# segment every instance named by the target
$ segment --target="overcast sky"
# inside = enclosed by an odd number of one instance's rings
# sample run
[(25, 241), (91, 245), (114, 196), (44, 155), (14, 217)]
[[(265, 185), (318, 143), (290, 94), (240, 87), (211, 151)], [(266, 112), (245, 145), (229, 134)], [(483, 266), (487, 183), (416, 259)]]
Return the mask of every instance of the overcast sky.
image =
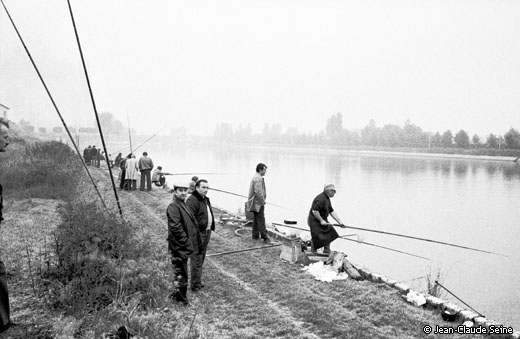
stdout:
[[(338, 112), (343, 114), (344, 128), (363, 128), (372, 117), (378, 126), (390, 123), (402, 126), (407, 119), (428, 131), (465, 130), (470, 134), (504, 133), (511, 127), (520, 128), (520, 0), (403, 0), (310, 1), (302, 0), (217, 0), (205, 1), (71, 0), (99, 112), (107, 111), (126, 123), (128, 115), (131, 125), (142, 132), (153, 133), (166, 124), (175, 127), (185, 125), (192, 134), (212, 134), (217, 121), (250, 124), (258, 132), (266, 122), (314, 132), (324, 129), (327, 117)], [(68, 125), (94, 125), (95, 121), (76, 43), (66, 0), (4, 0), (52, 92)], [(0, 103), (11, 108), (10, 118), (15, 121), (24, 118), (46, 127), (56, 126), (60, 123), (3, 9), (0, 13)]]

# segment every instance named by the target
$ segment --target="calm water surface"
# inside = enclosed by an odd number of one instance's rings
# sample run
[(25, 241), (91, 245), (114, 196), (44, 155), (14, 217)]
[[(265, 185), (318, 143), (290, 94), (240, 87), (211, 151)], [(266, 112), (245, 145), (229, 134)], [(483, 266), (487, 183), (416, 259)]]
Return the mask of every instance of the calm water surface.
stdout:
[[(520, 165), (510, 162), (402, 157), (350, 154), (337, 151), (283, 150), (261, 148), (242, 149), (232, 148), (148, 149), (156, 165), (162, 165), (164, 170), (176, 173), (218, 172), (223, 174), (198, 175), (208, 179), (211, 187), (247, 195), (249, 183), (257, 163), (264, 162), (268, 167), (266, 181), (268, 201), (286, 208), (266, 206), (266, 219), (271, 222), (281, 222), (285, 219), (297, 220), (300, 227), (306, 227), (306, 220), (312, 199), (321, 192), (325, 183), (335, 183), (338, 192), (332, 200), (333, 206), (345, 224), (432, 239), (504, 254), (508, 257), (493, 255), (441, 245), (366, 232), (339, 230), (340, 234), (358, 233), (358, 239), (432, 258), (428, 261), (385, 250), (342, 240), (333, 241), (332, 249), (341, 250), (347, 253), (351, 261), (394, 279), (408, 283), (418, 290), (425, 290), (427, 273), (440, 271), (443, 284), (465, 302), (489, 318), (520, 329), (520, 259), (518, 242), (520, 238)], [(213, 191), (209, 192), (213, 204), (235, 212), (243, 209), (245, 199)], [(192, 175), (168, 177), (172, 180), (189, 180)], [(449, 294), (443, 298), (456, 301)]]

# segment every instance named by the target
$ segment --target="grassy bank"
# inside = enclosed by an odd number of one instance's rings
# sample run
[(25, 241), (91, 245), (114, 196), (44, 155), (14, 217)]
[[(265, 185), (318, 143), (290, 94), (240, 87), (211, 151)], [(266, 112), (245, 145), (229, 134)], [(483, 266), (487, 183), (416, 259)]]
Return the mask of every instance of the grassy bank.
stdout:
[[(206, 286), (202, 291), (187, 294), (192, 304), (186, 308), (167, 299), (172, 290), (172, 272), (166, 245), (167, 232), (165, 212), (172, 195), (161, 189), (154, 189), (151, 193), (119, 191), (125, 221), (119, 219), (106, 169), (91, 169), (109, 209), (104, 210), (78, 162), (68, 148), (52, 143), (36, 145), (17, 144), (1, 157), (0, 179), (6, 188), (5, 221), (2, 225), (0, 243), (1, 255), (8, 268), (13, 321), (19, 324), (3, 334), (1, 338), (104, 338), (121, 326), (127, 327), (136, 338), (448, 338), (474, 338), (474, 335), (425, 335), (422, 330), (425, 325), (446, 326), (438, 314), (406, 304), (397, 291), (383, 284), (349, 280), (324, 283), (315, 280), (299, 266), (281, 262), (278, 248), (208, 258), (205, 264), (203, 281)], [(236, 237), (232, 226), (218, 225), (207, 252), (214, 253), (261, 245), (251, 239)], [(21, 177), (17, 170), (21, 156), (24, 160), (23, 167), (31, 169)], [(27, 182), (24, 178), (39, 175), (39, 180)], [(41, 156), (35, 150), (53, 150)], [(55, 180), (57, 172), (62, 180)]]

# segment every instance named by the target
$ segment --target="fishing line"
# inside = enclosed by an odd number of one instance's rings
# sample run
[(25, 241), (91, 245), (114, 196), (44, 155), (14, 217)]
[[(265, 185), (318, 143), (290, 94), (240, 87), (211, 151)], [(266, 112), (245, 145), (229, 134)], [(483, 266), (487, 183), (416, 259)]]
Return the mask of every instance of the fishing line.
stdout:
[(453, 293), (436, 280), (435, 279), (435, 284), (439, 285), (439, 286), (445, 290), (454, 297), (468, 307), (476, 313), (480, 315), (482, 317), (484, 317), (484, 315), (483, 315), (479, 312), (470, 306), (461, 299), (458, 297)]
[[(357, 243), (364, 244), (371, 246), (377, 247), (400, 253), (404, 254), (431, 261), (431, 259), (410, 253), (398, 250), (383, 246), (366, 242), (357, 240), (349, 239), (348, 237), (354, 236), (358, 234), (350, 234), (348, 235), (340, 236), (339, 239), (345, 239), (343, 240), (353, 241)], [(274, 225), (296, 229), (298, 230), (310, 232), (311, 231), (307, 229), (297, 228), (299, 227), (289, 226), (284, 224), (272, 223)]]
[(83, 67), (89, 91), (90, 96), (96, 119), (97, 124), (105, 154), (110, 175), (110, 178), (119, 211), (121, 218), (123, 215), (117, 191), (112, 171), (110, 164), (108, 160), (108, 153), (105, 141), (98, 114), (96, 105), (91, 86), (89, 77), (86, 66), (82, 49), (76, 25), (73, 13), (70, 2), (70, 0), (67, 0), (68, 5), (78, 47), (80, 54)]
[(13, 20), (3, 0), (0, 0), (21, 42), (45, 90), (65, 129), (78, 156), (94, 187), (96, 192), (100, 199), (104, 208), (108, 209), (100, 192), (85, 162), (82, 155), (79, 150), (71, 134), (69, 129), (64, 120), (61, 113), (58, 108), (56, 103), (49, 90), (43, 78), (24, 41)]
[(258, 250), (268, 248), (277, 247), (282, 245), (281, 243), (279, 244), (273, 244), (273, 245), (257, 247), (244, 249), (238, 250), (229, 251), (211, 254), (206, 255), (206, 257), (211, 257), (223, 255), (238, 253), (243, 252)]
[(492, 254), (505, 257), (509, 256), (502, 254), (469, 247), (454, 244), (435, 240), (405, 235), (401, 234), (370, 229), (346, 225), (332, 224), (328, 224), (335, 227), (341, 227), (370, 232), (378, 233), (386, 235), (389, 235), (418, 240), (435, 243), (455, 247), (476, 251), (484, 253)]

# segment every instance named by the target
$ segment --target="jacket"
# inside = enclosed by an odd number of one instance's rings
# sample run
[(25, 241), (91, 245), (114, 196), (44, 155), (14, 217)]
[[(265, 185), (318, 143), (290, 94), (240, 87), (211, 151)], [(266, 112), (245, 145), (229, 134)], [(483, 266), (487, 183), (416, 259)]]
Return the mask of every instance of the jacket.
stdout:
[(167, 207), (168, 235), (168, 248), (173, 256), (183, 259), (187, 259), (190, 255), (198, 253), (200, 247), (202, 249), (202, 241), (196, 219), (183, 201), (179, 201), (174, 196), (174, 201)]
[(144, 156), (140, 158), (138, 164), (140, 172), (141, 171), (149, 169), (153, 169), (154, 165), (152, 159), (147, 156)]
[(186, 204), (189, 208), (197, 220), (199, 227), (200, 232), (205, 232), (207, 228), (209, 216), (208, 213), (208, 206), (211, 214), (212, 222), (210, 228), (213, 232), (215, 229), (215, 220), (210, 201), (208, 197), (204, 197), (195, 190), (187, 199)]
[(265, 205), (266, 195), (266, 191), (264, 179), (259, 173), (256, 173), (252, 179), (250, 183), (249, 191), (248, 200), (246, 204), (246, 210), (253, 212), (259, 212), (260, 208)]
[(129, 158), (131, 159), (127, 159), (125, 167), (126, 167), (126, 179), (133, 180), (138, 180), (139, 176), (138, 169), (137, 160), (134, 158)]

